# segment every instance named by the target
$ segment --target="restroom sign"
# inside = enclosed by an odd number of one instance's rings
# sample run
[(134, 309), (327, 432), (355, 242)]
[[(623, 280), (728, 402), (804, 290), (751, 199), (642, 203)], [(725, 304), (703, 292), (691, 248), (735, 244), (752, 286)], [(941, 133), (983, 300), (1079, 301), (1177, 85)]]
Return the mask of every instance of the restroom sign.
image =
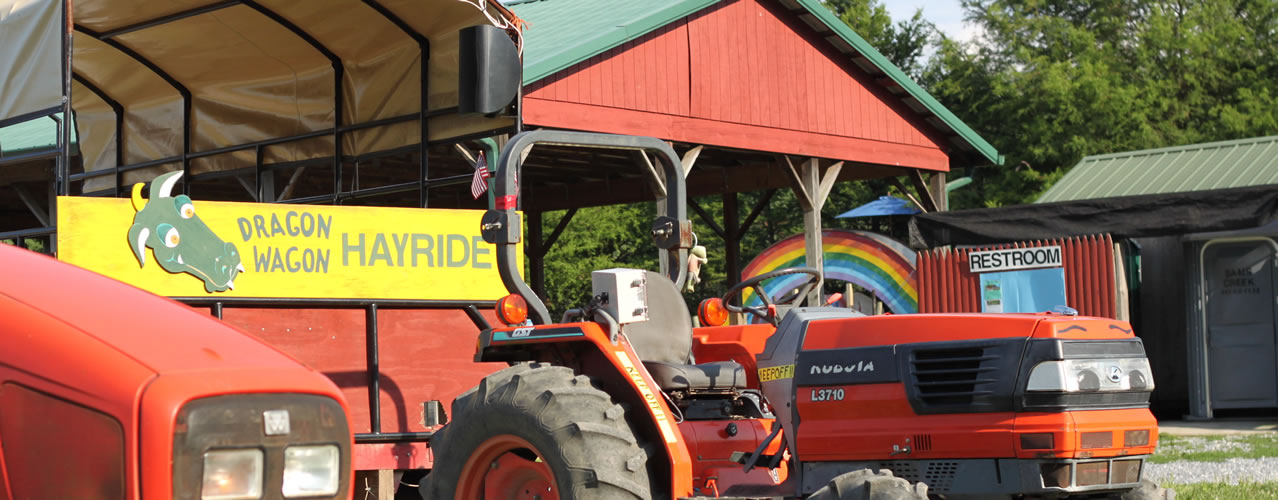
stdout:
[(970, 272), (977, 273), (1041, 268), (1062, 267), (1062, 255), (1060, 246), (1047, 246), (1043, 247), (1018, 248), (973, 252), (969, 254)]

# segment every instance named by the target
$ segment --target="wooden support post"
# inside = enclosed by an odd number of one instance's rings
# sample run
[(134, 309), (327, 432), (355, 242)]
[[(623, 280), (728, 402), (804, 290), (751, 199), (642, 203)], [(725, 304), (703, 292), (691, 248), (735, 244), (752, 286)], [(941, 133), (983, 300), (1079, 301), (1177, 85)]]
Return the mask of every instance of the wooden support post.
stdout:
[[(804, 213), (805, 255), (807, 267), (823, 270), (823, 247), (821, 211), (842, 166), (841, 162), (829, 166), (822, 174), (818, 159), (812, 158), (805, 161), (797, 169), (788, 156), (784, 157), (796, 196)], [(807, 302), (808, 306), (821, 304), (822, 284), (820, 280), (810, 293)]]
[(378, 487), (377, 498), (381, 499), (394, 498), (395, 492), (394, 470), (378, 470)]
[(928, 181), (930, 193), (937, 204), (938, 211), (944, 211), (948, 210), (947, 182), (946, 181), (947, 176), (945, 172), (935, 172), (930, 177)]
[(908, 169), (908, 176), (918, 194), (919, 198), (928, 213), (938, 211), (938, 204), (932, 194), (922, 176), (921, 172), (917, 169)]
[(740, 271), (739, 262), (741, 233), (739, 225), (738, 196), (736, 192), (723, 193), (724, 240), (725, 246), (724, 253), (727, 287), (733, 286), (740, 282)]
[(545, 297), (545, 283), (544, 254), (542, 232), (542, 212), (528, 211), (524, 213), (527, 218), (527, 227), (528, 241), (525, 246), (529, 261), (529, 267), (530, 285), (533, 291), (540, 297)]

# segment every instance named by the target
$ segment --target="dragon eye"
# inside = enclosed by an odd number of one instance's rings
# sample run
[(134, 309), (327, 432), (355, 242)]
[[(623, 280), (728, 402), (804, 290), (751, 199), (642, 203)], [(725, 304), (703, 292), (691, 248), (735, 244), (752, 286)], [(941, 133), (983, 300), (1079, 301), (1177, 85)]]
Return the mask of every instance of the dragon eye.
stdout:
[(164, 243), (167, 247), (172, 248), (176, 247), (180, 241), (180, 236), (178, 230), (175, 228), (171, 228), (164, 234), (163, 239)]
[(184, 219), (191, 219), (195, 214), (195, 210), (191, 199), (185, 195), (179, 195), (174, 198), (174, 204), (178, 211), (180, 216)]

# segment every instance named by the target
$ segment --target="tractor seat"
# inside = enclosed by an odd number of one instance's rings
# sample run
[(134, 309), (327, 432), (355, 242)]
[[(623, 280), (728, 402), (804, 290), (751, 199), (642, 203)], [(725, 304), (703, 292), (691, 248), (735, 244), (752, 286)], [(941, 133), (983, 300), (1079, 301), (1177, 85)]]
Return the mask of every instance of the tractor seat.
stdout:
[(662, 390), (667, 391), (685, 390), (689, 391), (706, 390), (719, 390), (740, 389), (746, 386), (745, 368), (740, 364), (732, 361), (712, 362), (692, 365), (645, 361), (644, 365)]
[(724, 361), (700, 364), (692, 364), (692, 321), (685, 302), (676, 286), (664, 275), (649, 271), (646, 275), (645, 288), (649, 320), (625, 325), (622, 331), (659, 387), (664, 391), (681, 390), (724, 390), (745, 388), (747, 383), (744, 366), (732, 361)]

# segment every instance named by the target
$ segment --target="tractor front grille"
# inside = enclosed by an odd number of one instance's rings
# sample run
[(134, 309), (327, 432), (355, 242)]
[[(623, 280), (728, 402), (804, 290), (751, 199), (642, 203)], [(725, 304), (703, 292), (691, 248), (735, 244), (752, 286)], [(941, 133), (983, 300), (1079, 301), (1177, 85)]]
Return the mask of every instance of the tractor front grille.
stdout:
[(916, 412), (922, 414), (1012, 411), (1014, 403), (1015, 383), (1026, 341), (1023, 337), (966, 341), (907, 344), (898, 347), (898, 355), (906, 368), (904, 380), (911, 405)]
[(986, 362), (996, 360), (996, 356), (983, 347), (962, 347), (941, 349), (920, 349), (915, 351), (911, 361), (913, 382), (924, 405), (935, 408), (942, 407), (970, 406), (978, 403), (980, 396), (992, 395), (993, 391), (987, 386), (997, 381), (995, 372), (998, 368)]

